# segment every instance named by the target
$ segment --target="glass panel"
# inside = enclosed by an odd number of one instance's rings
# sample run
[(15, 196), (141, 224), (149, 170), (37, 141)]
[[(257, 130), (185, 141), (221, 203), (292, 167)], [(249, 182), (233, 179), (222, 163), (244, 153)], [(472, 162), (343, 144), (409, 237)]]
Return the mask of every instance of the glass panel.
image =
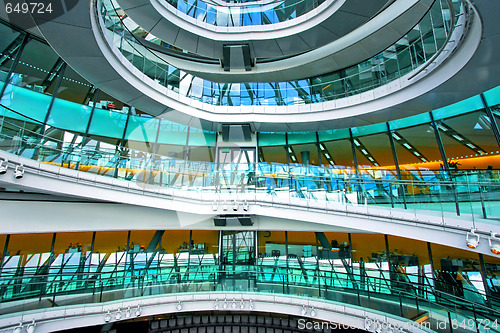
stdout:
[(452, 248), (436, 244), (432, 244), (432, 250), (436, 279), (435, 288), (439, 290), (473, 302), (485, 304), (484, 296), (484, 286), (478, 280), (480, 273), (480, 267), (478, 257), (472, 255), (470, 251)]
[[(286, 275), (287, 271), (287, 256), (286, 258), (287, 250), (286, 245), (285, 232), (281, 231), (264, 231), (258, 233), (259, 245), (259, 258), (258, 263), (262, 281), (275, 282), (285, 282), (289, 279)], [(290, 256), (294, 258), (295, 254)]]
[(92, 87), (86, 80), (77, 73), (70, 67), (66, 66), (63, 79), (57, 95), (58, 98), (82, 104), (86, 102), (87, 95)]
[(184, 159), (186, 153), (185, 148), (185, 146), (170, 145), (164, 144), (160, 144), (158, 150), (158, 154), (164, 156), (176, 159), (180, 159), (180, 160)]
[(122, 139), (126, 121), (127, 119), (127, 114), (118, 112), (110, 111), (96, 107), (93, 116), (89, 130), (89, 134), (120, 139)]
[(163, 234), (161, 243), (164, 250), (165, 248), (165, 253), (169, 254), (188, 253), (189, 251), (189, 238), (190, 234), (189, 230), (168, 230)]
[[(9, 85), (6, 89), (2, 99), (1, 100), (1, 104), (37, 121), (44, 122), (48, 107), (52, 98), (51, 96), (13, 85)], [(15, 118), (19, 118), (19, 116), (14, 116)], [(16, 77), (13, 82), (15, 84)]]
[(54, 253), (59, 254), (65, 253), (82, 252), (90, 251), (91, 247), (93, 232), (72, 232), (70, 233), (56, 233), (56, 240), (54, 248)]
[(345, 129), (339, 129), (335, 130), (323, 131), (318, 132), (319, 140), (321, 142), (334, 140), (341, 139), (348, 139), (349, 137), (349, 131), (346, 127)]
[(27, 274), (33, 274), (38, 268), (45, 264), (49, 263), (51, 245), (53, 236), (51, 233), (43, 233), (41, 234), (20, 234), (11, 235), (10, 238), (6, 258), (4, 258), (2, 272), (2, 278), (14, 277), (18, 267), (25, 267)]
[(4, 81), (7, 73), (10, 69), (10, 67), (15, 56), (16, 52), (12, 52), (9, 47), (21, 34), (20, 32), (15, 30), (0, 22), (0, 35), (2, 38), (0, 41), (0, 51), (2, 56), (0, 59), (4, 59), (4, 55), (8, 58), (0, 66), (0, 81)]
[(57, 98), (54, 102), (47, 124), (58, 128), (81, 133), (85, 133), (90, 117), (91, 107)]
[(342, 140), (338, 140), (334, 141), (324, 142), (324, 144), (333, 159), (331, 165), (332, 163), (336, 166), (347, 168), (354, 170), (355, 169), (354, 162), (352, 154), (352, 146), (350, 140), (346, 139)]
[[(498, 300), (500, 297), (500, 258), (486, 255), (482, 258), (484, 258), (486, 272), (486, 282), (490, 290), (490, 294)], [(476, 275), (476, 276), (469, 277), (471, 281), (476, 287), (479, 290), (481, 290), (481, 285), (483, 281), (482, 281), (481, 277)]]
[(298, 162), (304, 165), (314, 165), (319, 166), (318, 149), (316, 145), (317, 144), (295, 144), (297, 145), (292, 145), (292, 149), (293, 149), (298, 160)]
[(286, 144), (286, 140), (285, 133), (269, 133), (259, 132), (258, 137), (259, 135), (259, 147), (276, 146), (283, 146)]
[(500, 104), (500, 86), (493, 88), (483, 93), (487, 103), (489, 106), (493, 106), (499, 104)]
[(160, 133), (158, 138), (158, 142), (167, 144), (176, 145), (186, 145), (187, 141), (187, 126), (185, 126), (161, 120), (160, 129)]
[[(284, 145), (282, 146), (273, 146), (261, 147), (259, 154), (260, 161), (262, 162), (277, 163), (281, 163), (285, 164), (287, 163), (286, 154), (286, 149)], [(290, 163), (294, 163), (293, 162), (290, 158)]]
[[(498, 155), (498, 144), (493, 133), (491, 122), (484, 111), (476, 111), (455, 117), (443, 119), (443, 123), (449, 128), (449, 134), (445, 132), (451, 140), (446, 140), (445, 150), (448, 158), (460, 159), (460, 169), (486, 169), (488, 165), (492, 165), (494, 169), (500, 168), (497, 159), (491, 155)], [(477, 158), (475, 157), (488, 153), (489, 157)]]
[(26, 88), (45, 93), (52, 94), (57, 78), (53, 80), (49, 86), (44, 86), (43, 84), (45, 79), (48, 78), (48, 74), (56, 63), (59, 57), (52, 49), (51, 47), (36, 40), (31, 40), (25, 47), (18, 66), (16, 68), (16, 73), (19, 74), (20, 79), (16, 84)]
[(211, 147), (215, 147), (216, 132), (210, 132), (198, 129), (192, 127), (190, 128), (189, 139), (189, 143), (188, 141), (189, 146)]
[(483, 105), (480, 97), (481, 96), (477, 95), (461, 101), (439, 109), (432, 111), (435, 120), (445, 118), (449, 118), (461, 114), (476, 110), (483, 109)]
[(120, 252), (125, 250), (127, 245), (127, 241), (128, 233), (127, 231), (100, 231), (96, 233), (94, 248), (94, 253), (105, 253)]
[(158, 119), (149, 117), (131, 116), (128, 124), (125, 139), (132, 140), (149, 143), (155, 143), (158, 131), (158, 126), (159, 122)]
[[(406, 128), (396, 131), (393, 135), (394, 140), (399, 162), (402, 170), (404, 169), (427, 168), (437, 170), (439, 169), (439, 165), (442, 161), (440, 153), (437, 144), (433, 128), (428, 124), (427, 124)], [(436, 163), (425, 163), (423, 159), (430, 162), (438, 162)]]

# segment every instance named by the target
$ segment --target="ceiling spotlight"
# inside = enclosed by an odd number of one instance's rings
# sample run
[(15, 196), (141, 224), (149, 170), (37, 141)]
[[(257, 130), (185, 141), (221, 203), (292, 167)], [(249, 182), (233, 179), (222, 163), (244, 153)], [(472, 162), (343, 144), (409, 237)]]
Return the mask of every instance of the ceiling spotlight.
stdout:
[(176, 307), (177, 311), (181, 311), (183, 307), (181, 302), (180, 301), (178, 302)]
[(474, 229), (471, 229), (471, 231), (467, 233), (466, 239), (467, 243), (467, 247), (473, 249), (477, 248), (478, 244), (479, 244), (480, 236), (476, 234)]
[(111, 321), (111, 314), (109, 310), (108, 310), (104, 318), (104, 321), (107, 322)]
[(217, 203), (215, 200), (214, 203), (212, 205), (212, 209), (213, 211), (217, 211), (218, 207)]
[(243, 209), (244, 211), (248, 211), (249, 209), (249, 205), (247, 201), (245, 201), (243, 205)]
[(226, 201), (225, 200), (222, 207), (223, 211), (227, 211), (228, 209), (228, 205)]
[(235, 200), (233, 203), (233, 211), (237, 211), (239, 206), (238, 202)]
[(495, 234), (497, 233), (491, 232), (491, 235), (489, 239), (489, 243), (491, 252), (497, 255), (500, 254), (500, 238), (496, 237), (499, 235)]
[(125, 316), (126, 318), (130, 318), (131, 316), (131, 310), (130, 305), (125, 311)]
[(304, 315), (308, 314), (307, 313), (307, 309), (305, 305), (303, 306), (302, 307), (301, 314)]
[(22, 327), (22, 322), (19, 322), (18, 326), (15, 327), (13, 331), (13, 333), (22, 333), (23, 325)]
[(115, 318), (116, 320), (120, 320), (122, 316), (121, 311), (120, 313), (120, 309), (119, 307), (115, 314)]
[(240, 309), (244, 309), (244, 304), (245, 306), (243, 299), (240, 301)]
[(28, 325), (26, 329), (28, 333), (33, 333), (35, 332), (35, 328), (36, 324), (34, 318), (32, 322), (32, 323)]
[(217, 310), (219, 309), (219, 305), (218, 300), (217, 298), (214, 303), (214, 309)]
[(16, 179), (19, 179), (23, 177), (24, 173), (24, 166), (21, 164), (16, 166), (14, 175)]
[(138, 318), (141, 314), (141, 309), (139, 305), (138, 305), (135, 311), (136, 318), (137, 316)]
[(316, 311), (315, 308), (312, 307), (310, 311), (310, 315), (313, 317), (317, 316), (316, 315)]
[(225, 298), (223, 304), (223, 309), (227, 309), (228, 307), (227, 301)]
[(370, 331), (373, 323), (374, 322), (370, 319), (366, 318), (364, 321), (364, 326), (365, 330)]
[(249, 309), (252, 310), (254, 309), (254, 305), (252, 299), (250, 299), (249, 302)]
[(8, 160), (0, 160), (0, 174), (5, 174), (7, 172), (8, 168)]

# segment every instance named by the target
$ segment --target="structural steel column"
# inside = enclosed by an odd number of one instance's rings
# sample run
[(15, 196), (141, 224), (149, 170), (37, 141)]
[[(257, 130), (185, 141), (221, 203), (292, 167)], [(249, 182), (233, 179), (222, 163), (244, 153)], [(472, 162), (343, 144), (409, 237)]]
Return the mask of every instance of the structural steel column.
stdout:
[[(395, 165), (397, 173), (398, 180), (401, 182), (402, 181), (402, 177), (398, 159), (397, 152), (395, 146), (393, 137), (389, 122), (386, 122), (387, 130), (388, 135)], [(397, 190), (402, 194), (403, 199), (404, 209), (407, 209), (405, 190), (404, 184), (402, 188), (401, 184), (397, 186)], [(389, 194), (392, 196), (392, 193)]]
[(500, 133), (495, 117), (490, 108), (483, 93), (481, 93), (480, 96), (482, 103), (486, 113), (490, 120), (492, 129), (497, 142), (500, 148)]
[[(439, 129), (435, 121), (432, 112), (433, 111), (429, 112), (429, 113), (431, 121), (431, 126), (433, 127), (436, 139), (443, 163), (447, 176), (451, 181), (451, 175), (449, 165), (447, 161), (447, 158), (440, 134)], [(454, 199), (455, 200), (456, 212), (459, 217), (460, 214), (460, 209), (458, 200), (458, 196), (456, 191), (456, 187), (452, 184), (451, 189), (453, 193)]]
[(485, 291), (487, 304), (490, 308), (492, 306), (491, 301), (491, 292), (489, 286), (487, 282), (487, 273), (484, 260), (483, 254), (479, 253), (479, 257), (481, 274), (483, 284)]
[(15, 57), (7, 76), (4, 85), (0, 91), (0, 101), (7, 87), (10, 83), (10, 80), (20, 60), (21, 55), (26, 45), (29, 41), (30, 39), (30, 35), (26, 33), (18, 50)]
[[(44, 121), (44, 125), (46, 125), (48, 121), (54, 104), (62, 82), (65, 71), (67, 64), (63, 63), (57, 74), (58, 76), (56, 83), (56, 85), (52, 94), (51, 100), (46, 113)], [(44, 127), (41, 132), (44, 133), (45, 129)]]

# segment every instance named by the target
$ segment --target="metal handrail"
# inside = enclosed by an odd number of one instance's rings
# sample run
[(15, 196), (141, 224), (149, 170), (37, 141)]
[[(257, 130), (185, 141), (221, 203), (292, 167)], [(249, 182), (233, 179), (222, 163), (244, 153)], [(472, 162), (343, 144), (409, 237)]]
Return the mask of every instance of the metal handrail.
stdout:
[[(486, 180), (470, 181), (450, 180), (450, 178), (463, 175), (488, 173), (491, 171), (471, 170), (460, 170), (456, 173), (449, 173), (444, 171), (436, 175), (442, 175), (444, 179), (440, 180), (428, 180), (386, 179), (368, 178), (353, 176), (346, 179), (342, 179), (343, 173), (335, 177), (327, 172), (333, 170), (328, 168), (314, 167), (314, 170), (320, 171), (323, 170), (322, 174), (310, 174), (306, 175), (285, 173), (279, 174), (273, 174), (269, 172), (260, 173), (259, 167), (263, 163), (254, 163), (250, 169), (255, 173), (254, 177), (257, 179), (275, 179), (300, 181), (305, 180), (314, 180), (328, 182), (359, 183), (369, 184), (372, 183), (376, 184), (380, 183), (396, 185), (437, 186), (452, 186), (457, 185), (480, 186), (487, 186), (500, 187), (500, 182), (491, 182)], [(22, 129), (24, 136), (31, 134), (39, 139), (36, 145), (36, 147), (66, 155), (72, 155), (89, 157), (89, 155), (76, 153), (73, 147), (60, 148), (44, 147), (38, 143), (45, 139), (51, 142), (55, 142), (63, 146), (66, 142), (30, 130), (8, 121), (3, 121), (3, 129), (6, 124), (13, 127), (15, 131)], [(149, 157), (147, 161), (159, 161), (166, 160), (175, 162), (180, 164), (201, 163), (205, 164), (210, 167), (211, 173), (218, 173), (222, 175), (242, 171), (226, 170), (222, 168), (216, 169), (214, 162), (197, 161), (186, 161), (183, 159), (177, 159), (134, 149), (134, 151), (143, 153)], [(101, 150), (90, 150), (93, 156), (97, 154), (106, 155), (110, 157), (120, 157), (127, 160), (127, 156), (116, 156), (116, 150), (112, 152), (99, 149)], [(18, 138), (28, 146), (32, 146), (34, 143), (24, 140), (24, 138)], [(6, 106), (0, 105), (8, 110), (20, 115), (22, 114)], [(36, 123), (41, 124), (43, 123), (29, 117), (23, 116)], [(187, 173), (196, 170), (191, 170), (188, 168), (183, 171)], [(284, 165), (285, 168), (294, 168), (294, 166), (288, 166)], [(143, 169), (149, 171), (153, 172), (158, 170)], [(384, 169), (389, 172), (395, 172), (394, 170)], [(304, 166), (300, 166), (297, 168), (311, 168)], [(55, 129), (64, 130), (59, 128), (50, 126)], [(263, 165), (267, 166), (271, 164), (265, 163)], [(378, 168), (374, 170), (384, 170)], [(15, 137), (10, 136), (11, 139)], [(131, 158), (128, 160), (135, 160)]]
[[(177, 272), (172, 270), (167, 273), (157, 272), (166, 268), (174, 268), (174, 266), (150, 267), (144, 274), (145, 269), (125, 270), (116, 271), (116, 277), (106, 277), (110, 272), (90, 272), (70, 274), (61, 273), (54, 275), (49, 274), (28, 276), (21, 276), (4, 279), (0, 279), (0, 289), (4, 296), (8, 287), (14, 288), (17, 284), (21, 283), (23, 288), (44, 286), (45, 291), (35, 289), (24, 293), (26, 297), (20, 296), (9, 299), (0, 297), (0, 302), (6, 302), (22, 299), (38, 298), (43, 296), (48, 297), (56, 297), (57, 295), (76, 294), (82, 289), (87, 290), (88, 283), (92, 283), (94, 288), (105, 288), (109, 290), (117, 290), (130, 289), (125, 286), (125, 280), (129, 284), (136, 280), (149, 283), (148, 287), (153, 287), (159, 285), (182, 285), (212, 282), (205, 279), (204, 275), (213, 274), (213, 282), (217, 284), (222, 284), (221, 280), (226, 281), (234, 280), (226, 277), (235, 274), (255, 277), (255, 283), (280, 285), (308, 287), (325, 291), (333, 289), (351, 293), (361, 293), (365, 296), (376, 297), (383, 299), (396, 295), (402, 296), (406, 299), (418, 299), (441, 307), (456, 306), (476, 314), (500, 317), (500, 310), (451, 294), (434, 289), (430, 286), (423, 284), (417, 284), (378, 277), (367, 277), (367, 280), (389, 282), (385, 288), (391, 293), (382, 293), (375, 290), (360, 288), (360, 283), (352, 284), (350, 278), (347, 273), (336, 272), (342, 276), (347, 275), (341, 281), (345, 281), (345, 285), (338, 286), (321, 283), (321, 279), (326, 277), (321, 275), (321, 271), (313, 282), (301, 282), (302, 274), (277, 272), (273, 272), (273, 277), (277, 276), (280, 278), (271, 280), (262, 279), (263, 275), (271, 273), (259, 269), (240, 271), (215, 269), (207, 271), (191, 272)], [(435, 300), (424, 297), (418, 294), (418, 289), (431, 289), (426, 292), (433, 296)], [(83, 283), (81, 288), (66, 290), (64, 285)], [(68, 279), (64, 280), (64, 276), (86, 276), (82, 279)], [(416, 290), (415, 293), (406, 292), (402, 289), (406, 286)], [(35, 282), (21, 282), (29, 278), (41, 279)], [(190, 276), (202, 275), (199, 279), (194, 278), (190, 280)], [(500, 304), (499, 300), (491, 298), (496, 305)], [(298, 277), (300, 281), (290, 278)], [(169, 277), (163, 280), (159, 277)], [(398, 287), (393, 287), (394, 281)], [(317, 270), (308, 270), (312, 272), (317, 272)], [(352, 274), (359, 278), (359, 274)], [(18, 279), (18, 283), (11, 281)], [(132, 272), (134, 275), (125, 275)], [(6, 280), (8, 284), (1, 283)], [(264, 265), (257, 268), (264, 268)], [(368, 281), (364, 283), (368, 286)]]

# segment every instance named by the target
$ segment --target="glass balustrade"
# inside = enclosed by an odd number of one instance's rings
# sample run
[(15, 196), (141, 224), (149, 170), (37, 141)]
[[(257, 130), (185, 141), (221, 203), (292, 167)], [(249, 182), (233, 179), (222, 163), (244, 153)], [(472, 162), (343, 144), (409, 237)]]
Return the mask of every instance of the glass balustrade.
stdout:
[[(215, 254), (193, 254), (189, 253), (169, 254), (157, 252), (129, 252), (97, 253), (83, 253), (45, 254), (46, 262), (35, 270), (20, 270), (15, 266), (13, 257), (9, 257), (1, 272), (0, 285), (0, 314), (39, 309), (52, 306), (81, 305), (153, 295), (157, 297), (164, 294), (206, 292), (266, 293), (292, 295), (347, 303), (379, 310), (384, 303), (384, 312), (411, 319), (424, 316), (429, 320), (437, 320), (444, 315), (447, 320), (449, 315), (458, 322), (474, 319), (479, 327), (479, 320), (490, 320), (492, 325), (500, 315), (500, 299), (490, 296), (487, 303), (484, 294), (469, 295), (465, 299), (435, 288), (436, 281), (407, 273), (403, 274), (390, 270), (388, 263), (381, 262), (373, 268), (350, 265), (347, 259), (320, 259), (316, 257), (289, 258), (283, 257), (260, 257), (255, 265), (250, 265), (244, 270), (221, 270), (222, 260)], [(489, 327), (494, 331), (498, 331), (498, 327)], [(476, 331), (474, 326), (468, 330)]]
[[(127, 231), (67, 232), (33, 234), (15, 234), (0, 238), (5, 243), (0, 268), (0, 315), (49, 307), (94, 304), (100, 302), (125, 300), (150, 295), (156, 297), (173, 293), (200, 292), (243, 292), (292, 295), (352, 304), (374, 309), (383, 307), (384, 312), (412, 319), (426, 317), (435, 320), (444, 313), (446, 318), (448, 313), (457, 321), (474, 318), (496, 318), (500, 309), (500, 296), (497, 277), (481, 278), (479, 258), (471, 252), (432, 244), (432, 252), (439, 258), (444, 252), (454, 257), (434, 259), (433, 264), (426, 242), (389, 236), (373, 234), (352, 234), (331, 232), (180, 230), (133, 230)], [(488, 275), (498, 273), (498, 258), (485, 256)], [(486, 282), (491, 283), (488, 291), (484, 289)], [(223, 299), (219, 308), (224, 309)]]
[[(261, 200), (290, 205), (305, 205), (325, 209), (328, 205), (376, 207), (406, 209), (415, 213), (424, 212), (440, 215), (449, 212), (478, 219), (487, 218), (491, 224), (500, 216), (500, 176), (498, 170), (422, 171), (402, 171), (403, 176), (400, 180), (393, 170), (378, 168), (363, 168), (358, 175), (354, 169), (339, 169), (332, 167), (294, 164), (266, 163), (226, 163), (200, 162), (168, 157), (130, 148), (107, 145), (111, 148), (85, 147), (86, 140), (76, 143), (62, 141), (51, 136), (49, 126), (42, 136), (36, 129), (36, 121), (32, 119), (24, 122), (4, 116), (0, 117), (0, 148), (10, 153), (47, 164), (134, 182), (145, 189), (166, 188), (178, 191), (173, 195), (194, 195), (205, 200), (210, 200), (219, 205), (236, 203), (240, 205), (246, 201)], [(57, 132), (62, 130), (52, 129)]]
[(319, 7), (326, 0), (289, 0), (257, 1), (236, 3), (232, 3), (223, 2), (217, 3), (200, 0), (165, 0), (165, 5), (174, 7), (168, 9), (175, 12), (181, 17), (182, 14), (212, 26), (233, 27), (251, 26), (270, 25), (292, 20), (310, 12), (314, 9)]
[(284, 82), (250, 83), (225, 83), (213, 82), (190, 74), (170, 64), (142, 44), (141, 39), (130, 30), (130, 18), (125, 22), (110, 0), (97, 1), (96, 9), (104, 32), (111, 47), (120, 52), (130, 64), (158, 84), (184, 97), (204, 103), (217, 106), (247, 106), (251, 105), (270, 106), (284, 106), (302, 104), (320, 103), (354, 95), (371, 90), (386, 84), (420, 68), (440, 52), (457, 25), (463, 29), (467, 26), (469, 11), (468, 7), (464, 2), (457, 0), (450, 1), (442, 0), (437, 1), (419, 23), (406, 35), (380, 53), (362, 63), (331, 73), (305, 79)]

